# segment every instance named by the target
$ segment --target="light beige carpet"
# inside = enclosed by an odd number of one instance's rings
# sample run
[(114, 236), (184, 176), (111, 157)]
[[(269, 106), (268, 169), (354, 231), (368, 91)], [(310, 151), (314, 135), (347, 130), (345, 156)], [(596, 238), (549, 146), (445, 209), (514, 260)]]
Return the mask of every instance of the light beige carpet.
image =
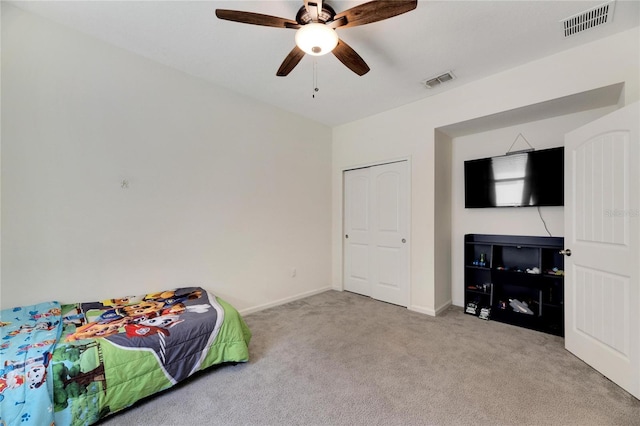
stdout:
[(452, 307), (439, 317), (434, 318), (347, 292), (330, 291), (318, 295), (246, 316), (246, 320), (253, 333), (249, 363), (212, 369), (156, 397), (150, 399), (104, 421), (105, 425), (482, 425), (640, 425), (640, 402), (565, 350), (562, 338), (491, 321), (487, 322), (463, 313), (461, 308)]

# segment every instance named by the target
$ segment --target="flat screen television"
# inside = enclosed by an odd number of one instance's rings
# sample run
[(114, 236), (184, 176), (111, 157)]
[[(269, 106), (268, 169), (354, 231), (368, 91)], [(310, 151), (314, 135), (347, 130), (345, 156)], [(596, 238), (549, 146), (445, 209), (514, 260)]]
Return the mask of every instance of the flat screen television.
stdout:
[(564, 147), (548, 149), (517, 153), (501, 156), (465, 161), (464, 165), (465, 179), (465, 208), (508, 207), (564, 206)]

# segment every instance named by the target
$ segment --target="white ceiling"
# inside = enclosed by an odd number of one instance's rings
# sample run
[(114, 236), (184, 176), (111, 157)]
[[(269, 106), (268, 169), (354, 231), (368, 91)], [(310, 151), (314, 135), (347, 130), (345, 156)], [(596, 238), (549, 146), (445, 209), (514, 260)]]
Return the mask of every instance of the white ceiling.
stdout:
[[(335, 126), (404, 105), (530, 61), (640, 25), (640, 0), (617, 0), (613, 20), (605, 25), (565, 38), (560, 20), (599, 5), (605, 1), (433, 1), (421, 0), (414, 11), (383, 21), (358, 27), (337, 29), (339, 36), (360, 54), (371, 68), (369, 74), (359, 77), (344, 66), (331, 54), (316, 58), (318, 92), (314, 92), (314, 59), (307, 55), (287, 77), (276, 77), (276, 70), (294, 45), (295, 30), (257, 26), (219, 20), (215, 16), (215, 8), (243, 10), (293, 19), (303, 0), (221, 1), (10, 1), (13, 5), (71, 27), (112, 44), (253, 98), (331, 126)], [(457, 76), (454, 80), (431, 90), (424, 87), (421, 81), (450, 70)], [(368, 0), (326, 0), (338, 13)]]

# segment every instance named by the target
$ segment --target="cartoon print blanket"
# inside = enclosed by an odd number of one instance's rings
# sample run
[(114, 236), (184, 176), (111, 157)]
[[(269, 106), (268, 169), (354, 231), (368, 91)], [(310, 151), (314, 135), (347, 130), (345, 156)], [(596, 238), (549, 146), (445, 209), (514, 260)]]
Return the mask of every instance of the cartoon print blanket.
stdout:
[(52, 425), (54, 417), (51, 381), (46, 380), (54, 346), (60, 335), (62, 326), (60, 304), (56, 302), (49, 302), (36, 305), (13, 308), (0, 311), (0, 425)]
[(247, 361), (250, 331), (237, 311), (229, 304), (198, 287), (187, 287), (138, 296), (130, 296), (97, 302), (60, 305), (54, 302), (2, 311), (2, 323), (0, 393), (0, 425), (89, 425), (110, 414), (126, 408), (141, 399), (170, 387), (198, 371), (215, 364)]

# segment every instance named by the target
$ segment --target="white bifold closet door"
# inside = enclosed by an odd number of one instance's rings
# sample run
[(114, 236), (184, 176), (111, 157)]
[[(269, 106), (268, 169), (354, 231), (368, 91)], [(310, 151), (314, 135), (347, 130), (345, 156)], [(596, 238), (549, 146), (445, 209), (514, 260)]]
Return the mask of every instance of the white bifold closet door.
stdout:
[(402, 161), (391, 163), (344, 171), (344, 233), (343, 237), (344, 256), (343, 281), (345, 290), (368, 296), (383, 301), (403, 306), (408, 306), (409, 296), (409, 208), (408, 161)]

